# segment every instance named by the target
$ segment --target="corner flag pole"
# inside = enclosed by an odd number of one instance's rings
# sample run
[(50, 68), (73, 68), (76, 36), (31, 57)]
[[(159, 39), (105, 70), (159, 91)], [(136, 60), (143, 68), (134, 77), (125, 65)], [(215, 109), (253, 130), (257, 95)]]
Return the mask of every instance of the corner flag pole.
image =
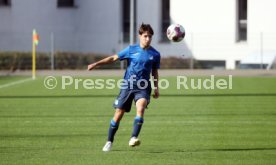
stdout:
[(33, 29), (32, 42), (32, 79), (34, 80), (36, 77), (36, 46), (37, 46), (39, 41), (39, 37), (38, 34), (37, 34), (35, 29)]

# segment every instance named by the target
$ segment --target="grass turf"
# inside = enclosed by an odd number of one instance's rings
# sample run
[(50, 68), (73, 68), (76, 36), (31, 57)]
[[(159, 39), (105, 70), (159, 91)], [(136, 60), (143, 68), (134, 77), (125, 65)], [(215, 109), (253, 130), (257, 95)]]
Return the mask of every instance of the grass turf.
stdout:
[[(125, 115), (116, 136), (112, 151), (104, 154), (101, 150), (106, 140), (109, 123), (113, 113), (112, 104), (118, 93), (118, 89), (108, 90), (91, 89), (93, 90), (75, 89), (73, 85), (62, 91), (60, 84), (53, 90), (46, 89), (43, 84), (43, 78), (41, 77), (35, 80), (0, 89), (0, 164), (115, 164), (195, 164), (236, 164), (246, 164), (250, 165), (259, 164), (276, 164), (276, 85), (276, 78), (233, 78), (233, 90), (198, 90), (186, 89), (176, 90), (176, 77), (168, 77), (170, 84), (170, 89), (160, 90), (161, 96), (158, 100), (152, 99), (149, 107), (146, 111), (144, 124), (140, 137), (142, 144), (136, 148), (128, 148), (128, 142), (132, 129), (132, 124), (135, 113), (134, 108), (130, 113)], [(24, 78), (25, 77), (6, 77), (0, 79), (0, 85)], [(62, 82), (59, 77), (58, 82)]]

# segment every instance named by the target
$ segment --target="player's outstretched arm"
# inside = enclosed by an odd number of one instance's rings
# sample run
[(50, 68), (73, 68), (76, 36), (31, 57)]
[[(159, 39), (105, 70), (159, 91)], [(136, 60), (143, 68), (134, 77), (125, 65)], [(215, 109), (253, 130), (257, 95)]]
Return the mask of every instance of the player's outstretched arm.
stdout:
[(109, 64), (114, 62), (118, 60), (119, 58), (117, 54), (110, 56), (103, 59), (99, 61), (88, 65), (88, 66), (87, 70), (91, 70), (98, 66), (106, 64)]

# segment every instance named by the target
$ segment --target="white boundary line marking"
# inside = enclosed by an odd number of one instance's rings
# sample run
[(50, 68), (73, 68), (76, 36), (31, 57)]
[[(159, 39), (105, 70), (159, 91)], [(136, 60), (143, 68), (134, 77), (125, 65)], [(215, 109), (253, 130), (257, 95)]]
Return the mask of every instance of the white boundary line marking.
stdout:
[(0, 89), (8, 87), (19, 84), (32, 80), (32, 78), (29, 78), (25, 79), (13, 82), (1, 85), (0, 84)]

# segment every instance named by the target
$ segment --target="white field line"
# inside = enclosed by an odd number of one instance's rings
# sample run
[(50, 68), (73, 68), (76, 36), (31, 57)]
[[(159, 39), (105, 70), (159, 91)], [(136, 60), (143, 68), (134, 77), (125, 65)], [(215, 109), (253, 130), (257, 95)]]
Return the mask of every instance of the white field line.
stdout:
[(15, 85), (24, 83), (28, 81), (32, 80), (32, 78), (28, 78), (26, 79), (25, 79), (13, 82), (1, 85), (0, 84), (0, 89), (3, 88), (9, 87)]

